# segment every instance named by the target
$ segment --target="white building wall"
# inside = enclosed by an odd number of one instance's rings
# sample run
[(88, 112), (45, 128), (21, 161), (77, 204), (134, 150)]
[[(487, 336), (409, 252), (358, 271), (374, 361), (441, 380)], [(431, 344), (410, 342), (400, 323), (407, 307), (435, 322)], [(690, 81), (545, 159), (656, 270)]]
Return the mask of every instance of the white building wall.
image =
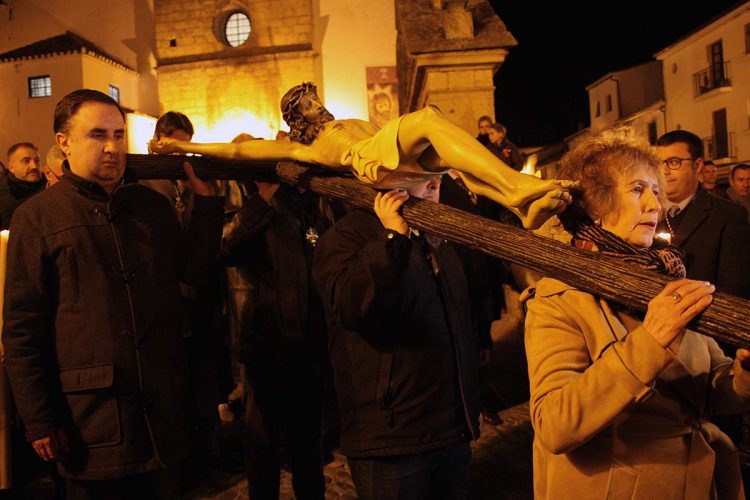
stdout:
[(313, 9), (315, 22), (316, 44), (320, 44), (322, 80), (317, 84), (322, 88), (326, 107), (338, 118), (351, 118), (368, 119), (368, 103), (366, 73), (365, 67), (378, 66), (396, 66), (396, 46), (395, 5), (393, 0), (313, 0)]
[[(731, 157), (724, 159), (724, 163), (750, 161), (750, 54), (746, 53), (745, 26), (750, 23), (750, 1), (722, 17), (710, 25), (657, 54), (657, 58), (663, 61), (663, 68), (668, 130), (681, 129), (690, 131), (705, 139), (712, 135), (712, 113), (723, 108), (727, 110), (727, 129), (733, 140), (730, 152)], [(709, 66), (708, 47), (718, 40), (722, 41), (724, 61), (729, 63), (728, 75), (732, 86), (717, 88), (695, 97), (693, 75)]]
[(91, 55), (82, 55), (82, 77), (83, 87), (92, 89), (99, 90), (105, 93), (109, 93), (109, 85), (113, 85), (119, 89), (120, 93), (120, 105), (131, 110), (140, 110), (140, 99), (138, 83), (138, 75), (131, 71), (113, 66), (109, 63)]
[[(4, 124), (0, 130), (0, 155), (5, 163), (5, 153), (10, 145), (19, 142), (25, 141), (34, 143), (43, 155), (54, 143), (53, 123), (54, 109), (57, 101), (69, 92), (82, 87), (81, 54), (69, 55), (11, 63), (0, 63), (0, 100), (3, 104), (0, 108), (0, 123)], [(49, 75), (52, 83), (52, 95), (47, 97), (28, 98), (28, 77), (38, 76)]]
[(154, 52), (155, 48), (153, 21), (153, 0), (120, 0), (103, 2), (99, 0), (7, 0), (7, 6), (0, 6), (0, 54), (21, 47), (70, 31), (92, 42), (105, 51), (140, 73), (138, 93), (142, 111), (151, 114), (158, 114), (158, 106)]
[[(590, 112), (591, 131), (595, 133), (611, 128), (620, 117), (618, 90), (618, 82), (612, 79), (606, 79), (593, 86), (589, 87), (588, 91)], [(608, 96), (611, 102), (611, 110), (607, 109)], [(597, 116), (597, 104), (599, 109), (599, 116)]]

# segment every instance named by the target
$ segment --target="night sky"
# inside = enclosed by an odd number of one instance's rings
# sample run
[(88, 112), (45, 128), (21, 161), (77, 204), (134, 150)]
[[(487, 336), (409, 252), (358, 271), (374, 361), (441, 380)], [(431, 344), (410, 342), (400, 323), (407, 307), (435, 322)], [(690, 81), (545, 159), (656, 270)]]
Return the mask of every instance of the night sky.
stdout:
[(496, 118), (507, 126), (510, 139), (520, 146), (539, 146), (560, 141), (566, 136), (589, 124), (586, 86), (608, 73), (652, 60), (655, 53), (665, 48), (714, 17), (741, 3), (734, 0), (708, 0), (701, 3), (664, 1), (599, 2), (595, 4), (572, 2), (546, 3), (526, 1), (490, 0), (497, 13), (518, 41), (495, 76)]

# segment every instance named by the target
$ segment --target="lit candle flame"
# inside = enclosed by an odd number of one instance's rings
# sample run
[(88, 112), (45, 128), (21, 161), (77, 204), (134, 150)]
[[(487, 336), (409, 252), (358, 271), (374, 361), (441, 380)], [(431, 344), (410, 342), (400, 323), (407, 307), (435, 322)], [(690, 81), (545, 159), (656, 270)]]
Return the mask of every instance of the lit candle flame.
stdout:
[(655, 238), (662, 240), (669, 244), (671, 244), (671, 234), (668, 232), (659, 232), (655, 234)]

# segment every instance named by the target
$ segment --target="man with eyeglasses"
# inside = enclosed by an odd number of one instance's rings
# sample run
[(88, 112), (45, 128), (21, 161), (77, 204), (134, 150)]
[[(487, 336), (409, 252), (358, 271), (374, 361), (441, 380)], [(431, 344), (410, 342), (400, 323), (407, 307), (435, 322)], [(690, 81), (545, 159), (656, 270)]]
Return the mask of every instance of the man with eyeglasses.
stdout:
[[(688, 278), (709, 281), (720, 291), (750, 299), (750, 260), (746, 257), (750, 246), (750, 228), (744, 208), (730, 201), (711, 195), (700, 184), (701, 174), (704, 164), (704, 149), (702, 140), (696, 135), (684, 130), (674, 130), (661, 136), (656, 143), (657, 155), (662, 159), (665, 178), (665, 193), (667, 200), (657, 232), (671, 234), (671, 243), (684, 251)], [(738, 444), (742, 439), (742, 417), (738, 416), (715, 416), (712, 420)], [(725, 353), (733, 355), (735, 347), (719, 342)]]
[(750, 227), (743, 209), (731, 201), (712, 196), (699, 184), (703, 167), (703, 142), (696, 134), (683, 130), (674, 130), (661, 136), (656, 143), (657, 153), (662, 160), (665, 177), (665, 192), (667, 200), (659, 230), (670, 234), (672, 244), (682, 249), (686, 256), (687, 278), (709, 281), (717, 286), (718, 290), (746, 298), (750, 298), (750, 262), (747, 258), (747, 253), (750, 248)]

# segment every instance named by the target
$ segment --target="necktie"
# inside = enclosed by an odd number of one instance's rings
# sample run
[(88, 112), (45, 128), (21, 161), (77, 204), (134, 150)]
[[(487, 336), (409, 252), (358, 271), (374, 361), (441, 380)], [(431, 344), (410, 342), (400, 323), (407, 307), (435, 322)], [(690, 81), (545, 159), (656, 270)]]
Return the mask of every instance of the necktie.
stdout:
[(673, 205), (668, 211), (668, 213), (669, 217), (674, 218), (676, 217), (681, 210), (679, 206), (675, 205)]

